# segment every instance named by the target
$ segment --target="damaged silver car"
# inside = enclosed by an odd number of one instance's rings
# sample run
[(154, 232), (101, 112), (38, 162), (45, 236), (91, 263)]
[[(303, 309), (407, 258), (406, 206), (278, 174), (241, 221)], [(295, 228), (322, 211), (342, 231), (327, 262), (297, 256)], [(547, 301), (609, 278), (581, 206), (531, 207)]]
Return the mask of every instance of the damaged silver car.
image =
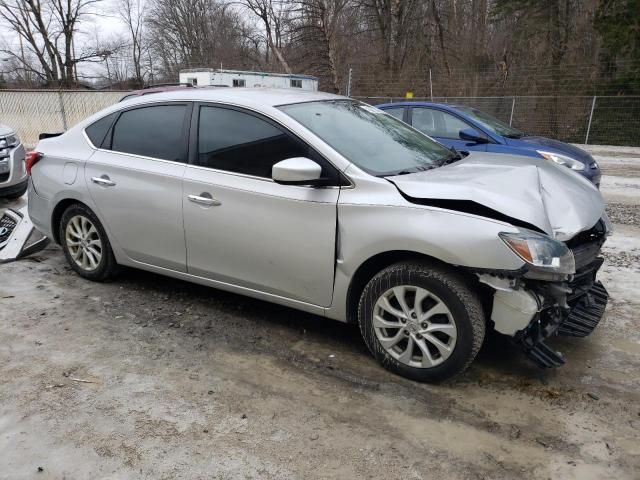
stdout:
[(556, 367), (564, 362), (562, 355), (544, 344), (551, 335), (588, 336), (603, 316), (608, 294), (595, 277), (602, 263), (600, 249), (610, 229), (600, 192), (584, 178), (549, 161), (473, 152), (464, 158), (382, 111), (344, 97), (329, 94), (261, 89), (189, 89), (145, 96), (112, 106), (59, 136), (43, 139), (26, 161), (30, 172), (29, 215), (36, 226), (61, 245), (71, 267), (85, 279), (108, 280), (124, 265), (255, 297), (342, 321), (357, 323), (372, 354), (385, 368), (418, 381), (439, 381), (464, 371), (474, 359), (490, 326), (510, 338), (540, 367)]

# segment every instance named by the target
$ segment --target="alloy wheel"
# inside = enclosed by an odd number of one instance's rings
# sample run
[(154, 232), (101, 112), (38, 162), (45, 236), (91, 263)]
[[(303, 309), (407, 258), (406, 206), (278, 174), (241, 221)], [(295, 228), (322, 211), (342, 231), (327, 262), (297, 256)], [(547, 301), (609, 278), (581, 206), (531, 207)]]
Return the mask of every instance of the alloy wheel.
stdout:
[(91, 221), (87, 217), (80, 215), (76, 215), (70, 219), (66, 227), (65, 234), (65, 242), (71, 257), (78, 266), (86, 271), (93, 271), (98, 267), (102, 258), (103, 248), (101, 240), (98, 231)]
[(409, 285), (401, 285), (388, 290), (379, 297), (375, 305), (373, 315), (373, 324), (376, 336), (381, 346), (393, 357), (400, 362), (409, 366), (419, 368), (432, 368), (442, 363), (454, 352), (457, 336), (457, 329), (453, 316), (445, 303), (431, 292), (423, 288)]

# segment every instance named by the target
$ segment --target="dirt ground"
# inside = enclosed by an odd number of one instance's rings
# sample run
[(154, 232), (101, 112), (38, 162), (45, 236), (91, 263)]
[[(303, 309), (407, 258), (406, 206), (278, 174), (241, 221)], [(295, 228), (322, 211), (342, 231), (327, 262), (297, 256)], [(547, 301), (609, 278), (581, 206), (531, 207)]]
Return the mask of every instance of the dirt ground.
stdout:
[(532, 366), (505, 339), (491, 335), (471, 369), (454, 381), (436, 386), (418, 384), (387, 373), (371, 359), (355, 328), (274, 305), (130, 269), (109, 285), (80, 280), (66, 265), (59, 247), (52, 246), (30, 259), (0, 266), (0, 479), (182, 479), (283, 479), (294, 478), (477, 479), (640, 478), (640, 189), (640, 152), (606, 148), (597, 152), (606, 175), (602, 188), (617, 230), (604, 249), (607, 259), (601, 275), (612, 297), (605, 318), (593, 335), (585, 339), (558, 338), (552, 343), (567, 356), (565, 367), (545, 372)]

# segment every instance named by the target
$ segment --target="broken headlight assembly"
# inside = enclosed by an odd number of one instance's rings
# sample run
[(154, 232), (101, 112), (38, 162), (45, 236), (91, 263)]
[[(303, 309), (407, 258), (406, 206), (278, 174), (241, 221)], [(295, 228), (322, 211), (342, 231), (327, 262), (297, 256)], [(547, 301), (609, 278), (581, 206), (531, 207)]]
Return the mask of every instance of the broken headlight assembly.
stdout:
[(550, 279), (554, 277), (571, 275), (575, 273), (575, 262), (573, 254), (566, 245), (544, 234), (522, 229), (516, 233), (503, 232), (498, 235), (510, 249), (530, 266), (529, 278)]
[(556, 153), (537, 150), (537, 154), (538, 153), (547, 160), (554, 162), (558, 164), (569, 168), (576, 171), (584, 171), (585, 167), (584, 163), (581, 162), (568, 156)]

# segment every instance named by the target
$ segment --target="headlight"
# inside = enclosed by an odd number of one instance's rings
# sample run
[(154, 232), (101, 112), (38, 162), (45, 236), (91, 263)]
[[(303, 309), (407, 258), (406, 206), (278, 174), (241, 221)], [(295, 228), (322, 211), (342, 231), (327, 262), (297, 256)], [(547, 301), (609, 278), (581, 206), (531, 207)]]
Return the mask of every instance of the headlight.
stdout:
[(6, 137), (7, 146), (9, 147), (13, 147), (17, 146), (20, 142), (19, 138), (17, 134), (13, 134)]
[(570, 157), (561, 154), (543, 151), (537, 151), (541, 156), (547, 160), (549, 160), (577, 171), (582, 171), (585, 169), (585, 165), (581, 162)]
[(550, 272), (569, 275), (575, 273), (575, 262), (572, 251), (563, 243), (553, 239), (546, 235), (527, 230), (522, 230), (517, 233), (507, 233), (503, 232), (499, 234), (500, 237), (510, 249), (531, 266)]

